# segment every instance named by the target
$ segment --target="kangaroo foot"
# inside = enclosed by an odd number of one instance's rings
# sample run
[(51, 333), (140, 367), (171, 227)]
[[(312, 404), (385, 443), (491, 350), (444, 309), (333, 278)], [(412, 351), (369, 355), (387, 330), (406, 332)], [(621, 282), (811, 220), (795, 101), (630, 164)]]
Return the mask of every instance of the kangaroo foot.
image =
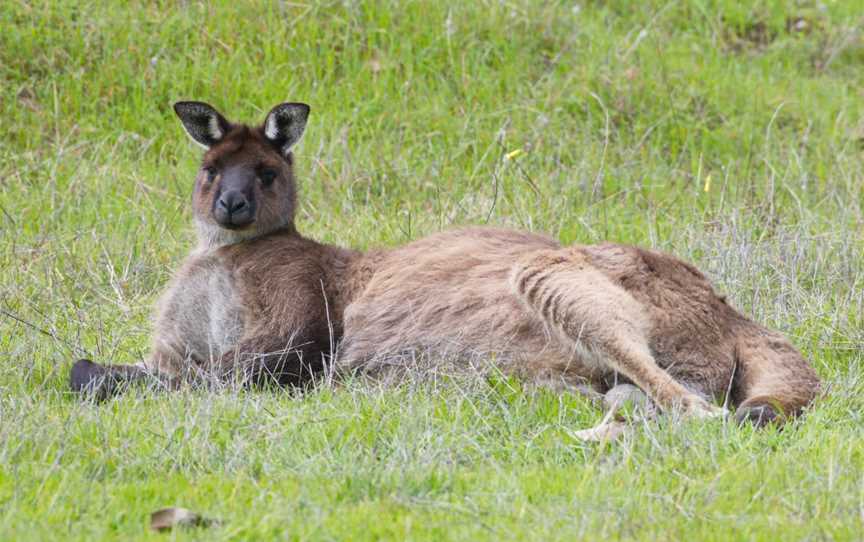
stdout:
[(74, 392), (98, 401), (102, 401), (120, 393), (131, 383), (144, 377), (147, 373), (139, 367), (128, 365), (101, 365), (86, 359), (79, 359), (73, 366), (70, 372), (70, 389)]

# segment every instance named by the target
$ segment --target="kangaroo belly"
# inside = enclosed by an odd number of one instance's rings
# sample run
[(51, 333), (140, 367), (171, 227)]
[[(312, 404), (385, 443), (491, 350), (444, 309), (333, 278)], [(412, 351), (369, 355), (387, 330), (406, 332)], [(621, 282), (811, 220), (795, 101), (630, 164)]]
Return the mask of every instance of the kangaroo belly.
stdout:
[(365, 290), (345, 311), (345, 335), (341, 359), (343, 366), (371, 370), (410, 363), (419, 351), (443, 359), (493, 361), (513, 372), (536, 374), (545, 373), (587, 376), (597, 372), (598, 366), (577, 349), (564, 345), (553, 336), (542, 321), (529, 310), (511, 289), (509, 278), (514, 261), (527, 252), (557, 247), (558, 243), (547, 237), (529, 233), (494, 229), (477, 228), (442, 233), (425, 238), (393, 251), (380, 263)]
[(205, 363), (218, 358), (237, 344), (244, 330), (243, 318), (244, 310), (230, 272), (216, 256), (208, 255), (195, 257), (185, 264), (160, 302), (156, 322), (156, 342), (163, 348), (168, 348), (179, 357), (199, 363)]

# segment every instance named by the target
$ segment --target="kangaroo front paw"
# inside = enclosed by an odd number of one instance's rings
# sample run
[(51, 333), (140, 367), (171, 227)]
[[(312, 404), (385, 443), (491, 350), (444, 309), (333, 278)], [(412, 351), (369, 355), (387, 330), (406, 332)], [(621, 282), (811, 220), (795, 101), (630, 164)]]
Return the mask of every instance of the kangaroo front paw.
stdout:
[(137, 367), (122, 365), (101, 365), (86, 359), (79, 359), (72, 367), (70, 373), (70, 389), (84, 397), (90, 398), (101, 401), (119, 393), (122, 389), (140, 375), (145, 373)]
[(100, 382), (106, 379), (107, 372), (104, 367), (86, 359), (79, 359), (72, 367), (70, 373), (70, 387), (73, 392), (82, 393), (93, 393)]

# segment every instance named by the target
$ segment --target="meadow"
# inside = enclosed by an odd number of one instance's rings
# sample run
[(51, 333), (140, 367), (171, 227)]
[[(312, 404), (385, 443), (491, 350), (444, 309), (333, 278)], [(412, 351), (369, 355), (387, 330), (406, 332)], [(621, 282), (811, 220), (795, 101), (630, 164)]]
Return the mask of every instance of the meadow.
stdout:
[[(6, 0), (0, 11), (0, 540), (198, 539), (203, 540), (577, 540), (582, 539), (855, 540), (864, 533), (864, 1), (738, 0), (392, 2), (367, 0), (234, 3)], [(100, 405), (82, 401), (67, 392), (68, 368), (77, 357), (132, 363), (147, 355), (152, 304), (194, 241), (189, 202), (199, 151), (185, 136), (170, 106), (177, 99), (208, 100), (232, 119), (260, 122), (271, 105), (300, 100), (313, 106), (307, 132), (295, 151), (300, 189), (299, 230), (319, 240), (360, 248), (391, 246), (460, 224), (494, 224), (547, 232), (566, 242), (618, 241), (663, 249), (698, 264), (739, 309), (788, 335), (816, 367), (825, 391), (806, 416), (780, 431), (714, 422), (648, 422), (614, 444), (583, 443), (572, 434), (598, 421), (602, 413), (581, 397), (527, 388), (512, 379), (426, 380), (385, 387), (361, 382), (322, 386), (302, 395), (266, 390), (153, 394), (138, 390)], [(220, 519), (219, 527), (154, 534), (147, 529), (149, 512), (174, 504)]]

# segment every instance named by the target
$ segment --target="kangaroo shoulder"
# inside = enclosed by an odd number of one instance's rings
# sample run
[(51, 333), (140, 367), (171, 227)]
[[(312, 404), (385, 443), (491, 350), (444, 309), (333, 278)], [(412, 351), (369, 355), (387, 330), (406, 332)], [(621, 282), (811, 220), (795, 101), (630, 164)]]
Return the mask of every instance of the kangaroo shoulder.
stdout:
[(221, 256), (227, 261), (244, 307), (259, 323), (277, 334), (293, 329), (308, 329), (326, 327), (339, 318), (344, 303), (342, 299), (342, 280), (353, 252), (326, 246), (296, 235), (282, 237), (278, 236), (220, 248)]

